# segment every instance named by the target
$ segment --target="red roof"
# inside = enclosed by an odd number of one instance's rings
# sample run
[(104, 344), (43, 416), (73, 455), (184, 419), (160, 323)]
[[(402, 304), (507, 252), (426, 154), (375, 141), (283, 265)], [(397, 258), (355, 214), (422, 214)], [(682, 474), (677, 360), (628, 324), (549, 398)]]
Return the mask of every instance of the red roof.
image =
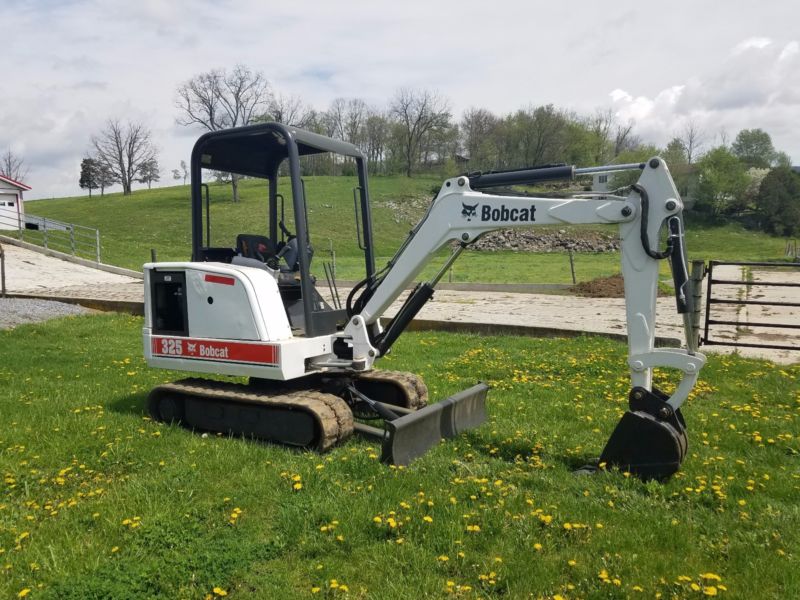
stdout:
[(22, 190), (31, 190), (32, 188), (23, 183), (14, 180), (1, 174), (0, 175), (0, 180), (15, 186)]

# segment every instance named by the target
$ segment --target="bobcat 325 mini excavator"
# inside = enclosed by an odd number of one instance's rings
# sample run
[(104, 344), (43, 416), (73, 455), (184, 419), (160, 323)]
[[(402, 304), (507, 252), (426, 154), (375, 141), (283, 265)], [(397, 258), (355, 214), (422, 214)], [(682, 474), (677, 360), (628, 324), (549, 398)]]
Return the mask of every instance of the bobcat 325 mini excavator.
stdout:
[[(207, 133), (195, 143), (191, 161), (192, 260), (144, 264), (145, 295), (144, 354), (150, 367), (250, 378), (247, 384), (193, 377), (156, 387), (148, 397), (149, 412), (156, 419), (202, 430), (230, 433), (324, 451), (356, 432), (381, 439), (384, 461), (404, 465), (438, 442), (484, 422), (487, 386), (482, 383), (429, 406), (426, 384), (415, 374), (373, 369), (374, 362), (386, 353), (432, 294), (434, 287), (463, 249), (491, 230), (553, 224), (619, 223), (632, 383), (628, 409), (609, 440), (599, 460), (646, 478), (664, 479), (676, 471), (687, 453), (686, 426), (680, 411), (705, 362), (691, 324), (691, 298), (683, 238), (682, 203), (666, 164), (658, 157), (641, 164), (576, 169), (566, 165), (466, 175), (446, 180), (425, 214), (384, 269), (376, 271), (366, 165), (361, 151), (350, 144), (274, 122)], [(343, 308), (328, 269), (324, 269), (331, 289), (333, 307), (319, 294), (310, 266), (312, 258), (305, 184), (301, 176), (301, 157), (325, 153), (356, 167), (358, 184), (354, 191), (358, 244), (364, 255), (366, 278), (352, 289)], [(212, 245), (208, 191), (201, 181), (204, 169), (266, 179), (267, 204), (263, 221), (222, 245)], [(570, 198), (538, 198), (507, 191), (509, 187), (628, 169), (642, 172), (626, 196), (591, 194)], [(686, 349), (654, 348), (659, 260), (670, 258), (678, 308), (686, 324)], [(384, 326), (379, 319), (441, 248), (449, 244), (457, 246), (435, 277), (415, 287), (397, 314)], [(652, 370), (657, 367), (677, 370), (682, 378), (670, 397), (652, 386)], [(278, 170), (289, 175), (295, 232), (291, 235), (284, 221), (284, 198), (279, 192)], [(363, 420), (382, 419), (383, 428), (363, 424)], [(662, 228), (667, 234), (665, 249), (660, 249)]]

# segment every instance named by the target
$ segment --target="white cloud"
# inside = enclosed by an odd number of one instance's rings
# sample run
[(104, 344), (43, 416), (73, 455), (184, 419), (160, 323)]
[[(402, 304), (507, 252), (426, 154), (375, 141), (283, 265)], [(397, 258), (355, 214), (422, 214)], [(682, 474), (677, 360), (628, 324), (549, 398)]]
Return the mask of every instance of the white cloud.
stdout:
[(761, 50), (772, 44), (772, 40), (770, 38), (762, 37), (752, 37), (742, 41), (732, 49), (732, 54), (735, 55), (740, 54), (749, 50), (754, 49)]
[(719, 134), (724, 131), (730, 139), (742, 128), (762, 128), (770, 134), (776, 147), (793, 155), (796, 162), (800, 159), (800, 146), (797, 139), (800, 131), (796, 116), (800, 114), (800, 58), (797, 41), (788, 42), (782, 49), (762, 38), (751, 38), (739, 44), (734, 48), (747, 50), (731, 52), (730, 58), (706, 74), (690, 78), (683, 84), (663, 89), (651, 99), (618, 90), (611, 93), (614, 108), (622, 119), (632, 118), (638, 121), (637, 132), (646, 139), (662, 145), (691, 121), (703, 130), (707, 147), (719, 142)]

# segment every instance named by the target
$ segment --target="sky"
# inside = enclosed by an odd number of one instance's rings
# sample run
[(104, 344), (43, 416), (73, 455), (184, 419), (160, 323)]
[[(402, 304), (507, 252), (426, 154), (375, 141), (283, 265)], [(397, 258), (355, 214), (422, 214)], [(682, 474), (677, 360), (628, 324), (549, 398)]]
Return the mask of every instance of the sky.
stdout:
[(744, 1), (674, 0), (667, 2), (572, 0), (568, 2), (440, 0), (293, 0), (3, 0), (0, 52), (0, 152), (9, 147), (28, 165), (29, 199), (77, 195), (80, 161), (90, 148), (90, 140), (111, 117), (139, 121), (149, 127), (159, 151), (163, 185), (173, 185), (171, 170), (188, 158), (201, 129), (177, 125), (176, 87), (197, 73), (242, 64), (264, 73), (276, 93), (298, 96), (320, 111), (338, 97), (358, 97), (384, 108), (400, 86), (435, 90), (449, 99), (456, 119), (469, 107), (486, 108), (500, 115), (531, 105), (551, 104), (586, 115), (610, 107), (621, 121), (635, 120), (634, 132), (644, 141), (663, 146), (690, 121), (701, 129), (706, 148), (732, 141), (741, 129), (762, 128), (772, 136), (774, 145), (800, 164), (800, 7), (798, 0)]

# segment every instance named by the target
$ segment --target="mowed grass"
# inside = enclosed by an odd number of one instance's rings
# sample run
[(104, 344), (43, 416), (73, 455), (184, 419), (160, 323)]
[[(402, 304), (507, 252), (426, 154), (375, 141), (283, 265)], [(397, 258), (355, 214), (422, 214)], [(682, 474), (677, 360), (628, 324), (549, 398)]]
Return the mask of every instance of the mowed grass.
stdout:
[(685, 412), (690, 432), (690, 454), (680, 473), (666, 484), (640, 482), (616, 472), (577, 477), (572, 470), (598, 454), (625, 407), (628, 386), (624, 344), (600, 338), (552, 339), (413, 333), (404, 336), (380, 366), (422, 373), (437, 399), (484, 379), (491, 383), (488, 424), (439, 446), (404, 470), (379, 464), (376, 444), (355, 437), (324, 456), (226, 436), (207, 436), (148, 420), (143, 409), (148, 389), (179, 374), (147, 369), (141, 357), (140, 319), (121, 316), (90, 316), (0, 331), (0, 466), (3, 476), (0, 504), (0, 588), (2, 597), (57, 598), (392, 598), (600, 598), (657, 597), (800, 598), (800, 483), (798, 425), (800, 418), (800, 364), (788, 367), (734, 357), (711, 356)]
[[(31, 202), (27, 204), (29, 213), (98, 228), (101, 232), (103, 262), (138, 270), (150, 259), (150, 248), (156, 249), (159, 261), (188, 260), (191, 252), (189, 185), (136, 191), (129, 198), (116, 193), (90, 199), (85, 197)], [(352, 189), (357, 183), (355, 177), (305, 177), (311, 237), (316, 253), (312, 267), (319, 277), (323, 277), (322, 260), (331, 260), (330, 249), (335, 250), (338, 279), (357, 280), (364, 276), (363, 255), (357, 245)], [(372, 177), (370, 184), (377, 264), (379, 268), (386, 264), (424, 212), (442, 180), (436, 177), (393, 177)], [(467, 250), (444, 281), (500, 283), (572, 283), (570, 264), (567, 253), (482, 252)], [(785, 239), (745, 229), (736, 224), (710, 225), (688, 214), (687, 219), (687, 245), (690, 259), (719, 260), (781, 260), (786, 246)], [(230, 202), (230, 186), (219, 184), (210, 184), (212, 234), (212, 244), (233, 247), (237, 233), (260, 233), (266, 230), (266, 189), (264, 183), (256, 180), (244, 180), (241, 184), (241, 203)], [(617, 252), (601, 253), (575, 253), (574, 258), (576, 280), (583, 281), (620, 272), (620, 258)], [(440, 251), (422, 275), (432, 277), (444, 262), (448, 251)], [(584, 226), (615, 236), (617, 226)], [(286, 207), (286, 224), (293, 230), (292, 210), (289, 201)], [(282, 192), (289, 199), (288, 183), (284, 178), (279, 185)]]

